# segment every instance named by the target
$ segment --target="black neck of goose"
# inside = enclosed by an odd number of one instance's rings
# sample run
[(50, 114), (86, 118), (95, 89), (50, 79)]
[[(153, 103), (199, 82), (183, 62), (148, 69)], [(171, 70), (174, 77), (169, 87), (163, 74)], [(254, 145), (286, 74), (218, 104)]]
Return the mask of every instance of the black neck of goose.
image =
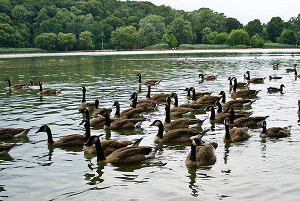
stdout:
[(211, 107), (211, 111), (210, 120), (215, 120), (215, 112), (214, 107)]
[(110, 127), (111, 123), (111, 121), (109, 116), (106, 112), (104, 116), (105, 120), (105, 125), (109, 127)]
[(178, 97), (176, 93), (174, 96), (174, 106), (177, 107), (178, 107)]
[(222, 113), (222, 106), (218, 100), (216, 103), (216, 104), (218, 108), (217, 111), (218, 113)]
[(158, 126), (158, 129), (159, 127), (158, 132), (156, 136), (160, 138), (161, 140), (163, 137), (163, 133), (164, 131), (163, 124), (161, 124)]
[(131, 106), (132, 108), (136, 108), (137, 102), (137, 98), (135, 97), (132, 101)]
[(120, 105), (118, 104), (117, 103), (116, 108), (115, 117), (120, 117)]
[(42, 83), (39, 82), (39, 91), (40, 91), (44, 90), (42, 88)]
[(300, 113), (300, 99), (298, 102), (298, 110)]
[(192, 161), (196, 161), (196, 146), (193, 145), (193, 142), (191, 145), (191, 154), (189, 159)]
[(83, 94), (82, 103), (86, 102), (86, 90), (84, 89), (82, 90)]
[(187, 96), (190, 97), (191, 95), (189, 88), (187, 91)]
[(90, 120), (90, 115), (88, 110), (86, 108), (85, 111), (85, 118), (88, 120)]
[(248, 72), (250, 71), (246, 72), (246, 80), (250, 80), (250, 72)]
[(106, 158), (102, 149), (102, 147), (99, 139), (95, 142), (97, 153), (97, 161), (107, 160), (106, 159)]
[(85, 124), (86, 134), (85, 132), (86, 137), (86, 141), (90, 138), (91, 134), (90, 124), (88, 120)]
[(196, 101), (196, 94), (194, 88), (192, 91), (192, 100), (195, 101)]
[(95, 103), (95, 109), (98, 109), (99, 105), (99, 100), (96, 100)]
[(225, 139), (229, 140), (231, 138), (230, 135), (229, 129), (229, 125), (225, 124)]
[(142, 83), (141, 78), (141, 74), (138, 75), (139, 83)]
[(225, 93), (222, 93), (222, 97), (221, 101), (222, 103), (226, 103), (226, 98)]
[(229, 85), (232, 86), (232, 80), (230, 76), (228, 80), (229, 80)]
[(297, 75), (297, 70), (295, 68), (294, 73), (296, 77)]
[(234, 110), (235, 109), (231, 108), (230, 113), (230, 123), (232, 124), (235, 118), (235, 115)]
[(165, 107), (165, 112), (166, 116), (165, 117), (165, 121), (166, 123), (170, 123), (171, 122), (170, 115), (170, 107), (168, 106)]
[(263, 130), (262, 129), (262, 133), (266, 134), (267, 128), (266, 130), (266, 126), (263, 122), (262, 126)]
[(7, 79), (9, 87), (11, 87), (11, 83), (10, 79)]
[(237, 88), (237, 81), (238, 80), (234, 79), (234, 82), (232, 90), (235, 92), (236, 92)]
[(48, 126), (46, 129), (46, 131), (48, 138), (48, 143), (54, 143), (51, 130)]
[(151, 87), (152, 86), (148, 85), (148, 91), (146, 97), (147, 98), (151, 98), (150, 94), (151, 92)]
[(166, 99), (166, 104), (170, 106), (171, 104), (171, 99), (172, 98), (168, 97)]

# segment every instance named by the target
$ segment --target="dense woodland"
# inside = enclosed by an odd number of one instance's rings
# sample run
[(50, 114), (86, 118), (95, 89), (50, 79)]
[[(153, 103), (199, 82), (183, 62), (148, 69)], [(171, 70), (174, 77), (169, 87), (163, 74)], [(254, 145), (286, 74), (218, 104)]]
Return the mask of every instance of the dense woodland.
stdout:
[(109, 0), (0, 0), (0, 47), (17, 47), (26, 48), (35, 47), (47, 50), (56, 50), (65, 51), (69, 50), (116, 49), (129, 49), (151, 47), (176, 48), (185, 44), (202, 44), (255, 47), (263, 47), (267, 43), (274, 43), (296, 45), (300, 43), (300, 14), (286, 22), (279, 17), (274, 17), (266, 24), (261, 23), (259, 19), (254, 19), (244, 26), (235, 18), (226, 17), (223, 13), (218, 13), (208, 8), (201, 8), (192, 12), (188, 12), (173, 9), (167, 6), (156, 6), (149, 2), (144, 2)]

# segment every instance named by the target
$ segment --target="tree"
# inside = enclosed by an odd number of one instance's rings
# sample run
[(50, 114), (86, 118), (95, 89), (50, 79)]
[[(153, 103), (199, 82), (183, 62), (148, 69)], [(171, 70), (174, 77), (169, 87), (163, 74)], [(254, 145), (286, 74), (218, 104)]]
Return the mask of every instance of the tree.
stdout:
[(202, 29), (200, 33), (201, 33), (202, 39), (202, 41), (201, 42), (205, 44), (206, 42), (207, 44), (207, 40), (206, 39), (209, 34), (213, 32), (212, 31), (210, 27), (206, 27)]
[(261, 37), (257, 34), (253, 36), (252, 36), (250, 40), (250, 46), (253, 48), (263, 48), (264, 46), (264, 40), (260, 38)]
[(276, 38), (280, 36), (280, 35), (284, 29), (284, 24), (283, 20), (279, 17), (273, 17), (270, 22), (267, 23), (267, 27), (266, 27), (268, 35), (269, 35), (269, 39), (273, 42), (276, 42)]
[(240, 29), (244, 27), (243, 26), (237, 19), (233, 18), (227, 18), (226, 21), (226, 25), (225, 23), (226, 28), (226, 32), (229, 34), (232, 30), (236, 29)]
[(0, 24), (0, 47), (21, 47), (21, 42), (23, 41), (23, 37), (21, 35), (18, 31), (17, 29), (16, 29), (12, 26), (8, 24)]
[(168, 32), (174, 34), (178, 42), (178, 44), (191, 43), (192, 43), (193, 39), (194, 39), (194, 35), (192, 31), (192, 25), (189, 21), (184, 19), (181, 17), (176, 17), (172, 22), (167, 28)]
[(216, 32), (211, 32), (206, 38), (206, 42), (209, 44), (216, 44), (216, 39), (218, 35), (218, 33)]
[(59, 50), (67, 51), (69, 50), (73, 50), (76, 43), (76, 35), (71, 33), (63, 34), (65, 33), (60, 32), (57, 37), (57, 46)]
[(12, 17), (12, 19), (18, 22), (19, 23), (24, 23), (32, 20), (29, 19), (31, 19), (34, 14), (34, 13), (27, 10), (25, 6), (21, 5), (16, 5), (13, 9), (11, 13)]
[(112, 32), (111, 37), (111, 43), (119, 49), (128, 49), (133, 48), (136, 44), (137, 33), (136, 28), (132, 26), (127, 26), (129, 27), (121, 27)]
[(36, 47), (47, 50), (56, 50), (57, 39), (57, 35), (54, 33), (42, 33), (35, 38), (34, 43)]
[(137, 38), (140, 44), (145, 47), (146, 46), (150, 46), (159, 43), (161, 40), (166, 31), (166, 27), (164, 21), (164, 19), (160, 16), (154, 15), (150, 15), (146, 17), (142, 19), (141, 19), (139, 24), (140, 28), (137, 34)]
[(277, 39), (278, 42), (284, 44), (296, 44), (297, 39), (296, 38), (295, 32), (294, 31), (285, 29)]
[(260, 36), (261, 36), (263, 31), (263, 27), (259, 19), (255, 19), (255, 20), (249, 22), (245, 27), (245, 29), (249, 35), (249, 37), (251, 37), (257, 34)]
[(240, 30), (232, 30), (228, 37), (228, 38), (226, 43), (232, 46), (240, 45), (244, 45), (249, 46), (250, 40), (248, 33), (244, 30), (242, 29), (238, 29)]
[(0, 13), (7, 13), (5, 14), (10, 15), (11, 11), (13, 8), (12, 4), (11, 4), (10, 0), (0, 0)]
[(92, 38), (92, 33), (88, 31), (83, 31), (85, 32), (81, 32), (79, 35), (79, 43), (80, 49), (87, 50), (94, 49), (94, 46)]
[(178, 47), (178, 42), (174, 34), (172, 33), (170, 36), (171, 42), (170, 46), (173, 48)]
[(222, 32), (217, 35), (215, 40), (216, 44), (225, 44), (227, 39), (229, 35), (229, 34), (226, 33), (226, 32)]

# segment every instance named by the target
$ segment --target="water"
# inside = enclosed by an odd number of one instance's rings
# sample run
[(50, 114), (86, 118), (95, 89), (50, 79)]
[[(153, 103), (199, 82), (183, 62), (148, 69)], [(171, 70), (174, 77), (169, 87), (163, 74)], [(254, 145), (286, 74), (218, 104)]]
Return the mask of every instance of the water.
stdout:
[[(0, 111), (0, 128), (17, 127), (32, 128), (26, 137), (1, 142), (19, 144), (7, 154), (0, 155), (0, 199), (7, 200), (157, 200), (290, 200), (300, 197), (299, 173), (300, 169), (299, 125), (297, 111), (297, 102), (299, 98), (299, 80), (295, 80), (293, 74), (284, 72), (286, 68), (291, 68), (295, 63), (299, 63), (300, 50), (254, 50), (215, 51), (155, 52), (103, 53), (46, 54), (28, 55), (0, 55)], [(226, 91), (228, 101), (230, 98), (227, 77), (236, 76), (239, 81), (243, 81), (242, 75), (249, 69), (252, 77), (267, 77), (271, 75), (283, 76), (282, 80), (276, 81), (266, 79), (264, 84), (255, 85), (251, 83), (250, 88), (262, 90), (250, 109), (254, 116), (269, 115), (267, 122), (268, 127), (292, 125), (291, 136), (286, 138), (260, 140), (259, 135), (261, 128), (249, 130), (251, 138), (247, 141), (226, 146), (222, 141), (224, 126), (220, 124), (212, 125), (206, 120), (201, 127), (212, 129), (203, 139), (208, 142), (214, 141), (220, 144), (216, 151), (217, 161), (215, 165), (196, 169), (188, 169), (185, 165), (185, 159), (190, 150), (189, 143), (178, 145), (164, 145), (162, 150), (158, 151), (156, 158), (130, 166), (98, 165), (94, 156), (84, 154), (81, 149), (48, 149), (46, 133), (35, 133), (41, 125), (48, 124), (52, 130), (54, 139), (73, 133), (84, 134), (84, 128), (79, 125), (83, 117), (76, 110), (81, 101), (81, 86), (87, 86), (87, 101), (100, 100), (101, 107), (112, 107), (114, 101), (119, 101), (122, 109), (129, 107), (129, 97), (132, 92), (139, 92), (139, 98), (145, 98), (147, 91), (146, 86), (138, 87), (136, 74), (142, 73), (142, 80), (153, 79), (161, 80), (160, 84), (152, 88), (152, 94), (177, 92), (180, 104), (186, 102), (184, 88), (193, 86), (198, 91), (211, 91), (215, 96), (222, 90)], [(127, 131), (108, 131), (92, 129), (92, 134), (103, 134), (102, 139), (132, 140), (144, 137), (141, 145), (155, 146), (153, 139), (157, 132), (157, 128), (148, 126), (156, 119), (164, 120), (164, 110), (161, 104), (156, 111), (143, 115), (148, 119), (138, 128)], [(24, 90), (9, 90), (5, 81), (7, 77), (11, 78), (12, 84), (33, 81), (44, 81), (44, 88), (62, 89), (62, 93), (57, 96), (39, 96), (37, 86)], [(199, 83), (198, 73), (218, 75), (217, 81)], [(284, 93), (268, 94), (267, 87), (271, 86), (278, 87), (282, 83), (286, 86)], [(202, 112), (193, 116), (202, 119), (207, 118), (209, 114)], [(280, 62), (279, 70), (273, 70), (271, 65)]]

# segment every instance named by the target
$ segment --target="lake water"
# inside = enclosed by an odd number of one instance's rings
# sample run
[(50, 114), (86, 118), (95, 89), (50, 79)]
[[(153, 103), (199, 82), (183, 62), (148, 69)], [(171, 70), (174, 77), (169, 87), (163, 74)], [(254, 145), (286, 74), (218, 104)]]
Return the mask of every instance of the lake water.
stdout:
[[(294, 80), (294, 73), (286, 73), (286, 69), (300, 62), (300, 50), (215, 50), (209, 51), (130, 52), (124, 52), (53, 54), (0, 55), (0, 107), (1, 111), (0, 128), (13, 127), (32, 128), (26, 137), (4, 141), (0, 143), (16, 143), (20, 146), (15, 147), (7, 154), (0, 155), (0, 200), (211, 200), (294, 200), (300, 197), (300, 154), (300, 138), (299, 119), (297, 114), (300, 84), (300, 80)], [(236, 76), (239, 81), (243, 81), (243, 75), (248, 69), (253, 77), (267, 77), (271, 75), (283, 76), (281, 80), (275, 81), (266, 79), (264, 84), (250, 84), (251, 89), (262, 90), (250, 109), (254, 116), (269, 115), (267, 127), (292, 125), (291, 136), (286, 138), (262, 140), (259, 136), (261, 128), (248, 130), (252, 138), (246, 141), (225, 146), (222, 139), (225, 132), (222, 124), (211, 125), (207, 119), (203, 124), (202, 129), (212, 128), (202, 139), (207, 142), (216, 141), (219, 145), (216, 151), (217, 161), (215, 165), (196, 169), (188, 169), (185, 165), (185, 160), (190, 150), (189, 144), (165, 145), (157, 153), (155, 158), (130, 166), (97, 165), (95, 156), (87, 155), (80, 149), (71, 150), (58, 148), (52, 149), (47, 147), (47, 134), (36, 132), (41, 125), (48, 124), (51, 129), (55, 140), (68, 134), (84, 134), (84, 128), (79, 124), (84, 117), (76, 111), (82, 97), (81, 86), (87, 87), (87, 101), (99, 99), (101, 107), (112, 107), (114, 101), (119, 101), (122, 109), (129, 107), (131, 93), (138, 92), (140, 99), (144, 99), (147, 92), (147, 86), (138, 87), (136, 74), (141, 73), (143, 80), (150, 79), (162, 80), (159, 85), (152, 87), (152, 94), (177, 92), (180, 104), (187, 102), (184, 91), (185, 87), (193, 87), (198, 91), (209, 91), (216, 95), (222, 90), (226, 91), (227, 100), (230, 100), (228, 81), (228, 76)], [(144, 136), (141, 145), (156, 146), (153, 140), (158, 128), (149, 126), (156, 119), (164, 120), (164, 105), (159, 105), (158, 110), (143, 115), (148, 119), (137, 129), (126, 131), (105, 131), (101, 129), (92, 129), (92, 134), (103, 134), (101, 139), (134, 140)], [(3, 81), (9, 76), (13, 84), (34, 81), (42, 81), (45, 88), (62, 89), (62, 93), (56, 96), (40, 96), (36, 86), (23, 90), (9, 90), (7, 82)], [(267, 94), (267, 86), (279, 87), (280, 83), (285, 85), (284, 93)], [(199, 82), (199, 73), (219, 76), (216, 81)], [(209, 117), (209, 113), (201, 112), (191, 116), (203, 119)], [(279, 70), (273, 70), (272, 65), (279, 62)]]

